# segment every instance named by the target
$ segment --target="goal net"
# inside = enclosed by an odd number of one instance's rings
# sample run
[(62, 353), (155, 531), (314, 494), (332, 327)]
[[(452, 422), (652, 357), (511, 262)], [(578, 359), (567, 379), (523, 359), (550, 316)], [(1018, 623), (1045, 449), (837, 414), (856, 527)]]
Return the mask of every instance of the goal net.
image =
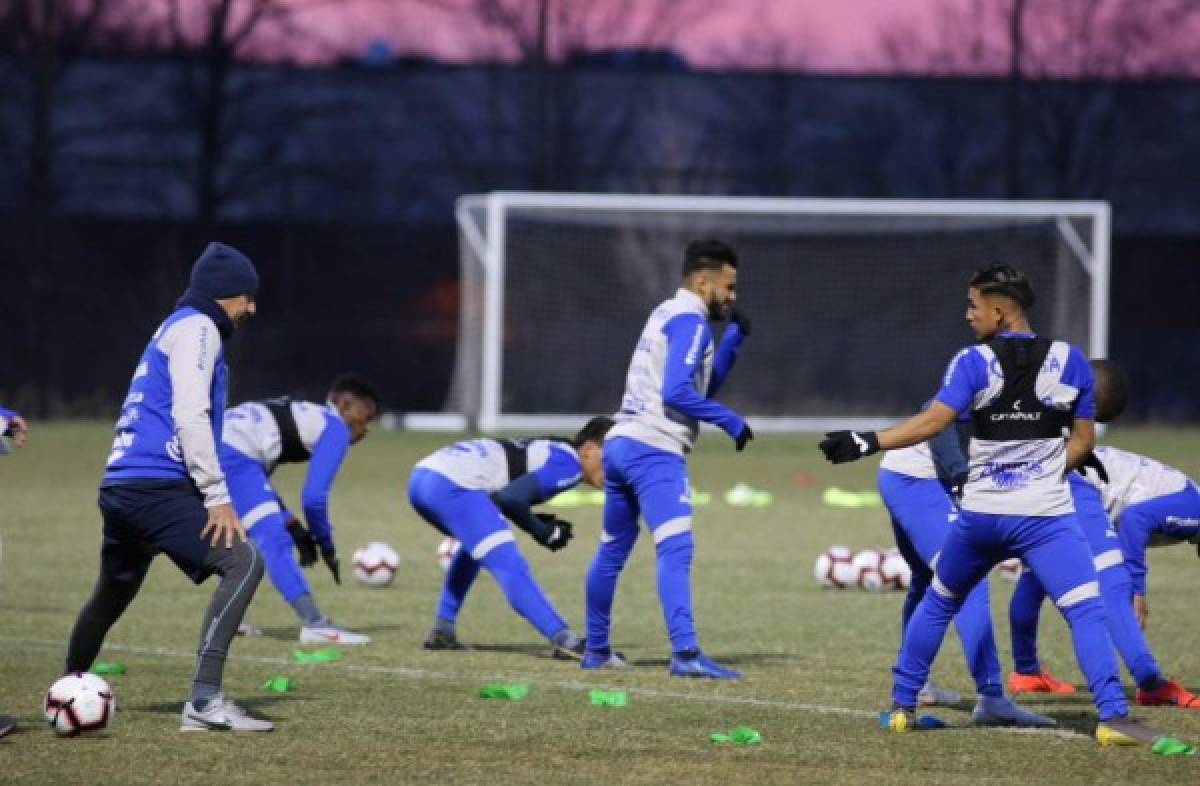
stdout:
[(501, 192), (460, 197), (456, 211), (460, 237), (462, 304), (455, 378), (447, 408), (482, 430), (571, 428), (591, 413), (611, 413), (618, 407), (632, 350), (651, 309), (678, 289), (683, 248), (692, 239), (715, 237), (730, 243), (739, 254), (738, 302), (753, 322), (753, 330), (719, 399), (750, 418), (756, 430), (811, 431), (832, 427), (876, 428), (913, 412), (936, 391), (950, 356), (973, 339), (964, 321), (968, 277), (977, 269), (1001, 261), (1025, 271), (1038, 295), (1030, 319), (1038, 332), (1070, 341), (1094, 356), (1106, 355), (1110, 216), (1107, 203), (743, 198)]

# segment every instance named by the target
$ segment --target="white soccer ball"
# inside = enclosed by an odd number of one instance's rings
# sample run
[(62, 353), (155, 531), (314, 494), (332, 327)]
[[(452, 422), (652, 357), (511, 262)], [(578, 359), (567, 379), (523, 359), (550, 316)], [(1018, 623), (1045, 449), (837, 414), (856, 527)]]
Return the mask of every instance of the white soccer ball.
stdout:
[(448, 570), (452, 561), (460, 549), (461, 545), (457, 539), (446, 537), (439, 545), (437, 551), (437, 556), (440, 567), (444, 571)]
[(392, 583), (400, 560), (399, 554), (388, 545), (380, 542), (372, 542), (354, 552), (353, 559), (353, 572), (356, 578), (362, 583), (370, 586), (385, 587)]
[(107, 682), (99, 676), (88, 673), (73, 673), (61, 677), (46, 692), (43, 704), (43, 717), (57, 735), (69, 737), (89, 732), (95, 732), (105, 729), (113, 719), (115, 710), (115, 700), (113, 691)]
[(1024, 568), (1022, 561), (1018, 558), (1012, 558), (999, 563), (994, 570), (1004, 579), (1015, 582), (1019, 579)]
[(879, 591), (885, 588), (885, 584), (881, 569), (884, 562), (884, 555), (879, 549), (865, 549), (854, 555), (852, 563), (856, 572), (856, 583), (863, 589), (871, 591)]
[(897, 549), (889, 549), (884, 555), (884, 560), (880, 568), (881, 573), (884, 581), (889, 587), (897, 589), (907, 589), (911, 583), (912, 569)]
[(852, 561), (852, 553), (848, 548), (841, 546), (833, 546), (818, 556), (814, 568), (814, 576), (820, 585), (827, 588), (842, 588), (853, 585), (857, 582), (857, 572)]

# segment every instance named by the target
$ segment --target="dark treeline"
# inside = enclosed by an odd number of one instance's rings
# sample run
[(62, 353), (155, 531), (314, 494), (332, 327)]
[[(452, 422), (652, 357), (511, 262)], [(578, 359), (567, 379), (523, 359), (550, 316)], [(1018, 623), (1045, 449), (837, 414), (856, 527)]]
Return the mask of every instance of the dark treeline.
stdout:
[[(43, 415), (111, 415), (144, 338), (178, 294), (191, 260), (210, 236), (242, 245), (264, 269), (263, 316), (235, 343), (235, 398), (289, 390), (316, 394), (330, 375), (350, 366), (380, 380), (394, 409), (438, 409), (444, 402), (454, 364), (458, 263), (451, 206), (458, 194), (499, 189), (803, 196), (998, 198), (1012, 190), (1011, 83), (1001, 79), (826, 78), (780, 73), (690, 72), (668, 57), (621, 68), (596, 57), (561, 67), (403, 65), (314, 69), (226, 64), (220, 72), (196, 53), (143, 59), (79, 56), (51, 74), (39, 74), (34, 58), (0, 59), (0, 275), (9, 296), (0, 312), (0, 401)], [(1020, 197), (1110, 200), (1115, 220), (1110, 354), (1128, 366), (1137, 384), (1134, 416), (1176, 420), (1200, 417), (1200, 322), (1197, 318), (1200, 184), (1193, 174), (1200, 155), (1200, 84), (1181, 81), (1027, 81), (1021, 84)]]

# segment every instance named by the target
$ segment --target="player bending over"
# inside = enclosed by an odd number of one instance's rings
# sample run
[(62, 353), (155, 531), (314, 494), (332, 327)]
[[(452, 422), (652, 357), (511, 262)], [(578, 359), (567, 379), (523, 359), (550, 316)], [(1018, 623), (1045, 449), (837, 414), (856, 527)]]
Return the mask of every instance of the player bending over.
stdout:
[[(240, 404), (226, 413), (221, 458), (234, 507), (262, 555), (270, 581), (296, 613), (301, 625), (299, 640), (304, 643), (366, 644), (370, 637), (341, 628), (319, 611), (301, 567), (314, 565), (319, 554), (339, 584), (340, 572), (328, 510), (330, 491), (347, 451), (367, 435), (369, 425), (378, 412), (379, 396), (370, 384), (358, 377), (345, 374), (332, 383), (325, 405), (282, 398)], [(301, 498), (307, 528), (284, 508), (268, 478), (280, 463), (309, 463)], [(298, 562), (292, 550), (294, 543), (301, 557)]]
[(252, 262), (232, 247), (211, 243), (192, 268), (189, 287), (154, 334), (139, 361), (115, 428), (115, 437), (100, 488), (99, 504), (103, 517), (100, 576), (71, 633), (65, 664), (66, 673), (90, 670), (106, 634), (135, 597), (157, 552), (163, 552), (198, 585), (215, 572), (221, 579), (204, 616), (191, 698), (182, 711), (181, 730), (271, 731), (273, 723), (253, 718), (220, 692), (226, 653), (264, 572), (261, 556), (248, 541), (231, 501), (216, 449), (222, 428), (228, 380), (223, 348), (237, 323), (255, 313), (253, 296), (259, 282)]
[(432, 526), (462, 543), (447, 571), (433, 627), (424, 642), (426, 650), (466, 649), (457, 639), (456, 624), (463, 603), (482, 566), (491, 573), (513, 609), (550, 641), (557, 657), (581, 658), (585, 643), (566, 623), (533, 577), (505, 517), (551, 551), (563, 549), (573, 536), (572, 525), (549, 514), (535, 514), (530, 508), (578, 485), (581, 481), (598, 488), (603, 485), (601, 446), (613, 419), (597, 415), (570, 440), (548, 437), (516, 440), (478, 439), (453, 444), (421, 460), (410, 475), (409, 496), (413, 509)]
[[(28, 432), (28, 426), (25, 420), (15, 411), (0, 406), (0, 456), (7, 452), (9, 442), (16, 447), (23, 447), (27, 440)], [(15, 718), (0, 713), (0, 737), (5, 736), (16, 728), (17, 724)]]
[[(735, 251), (724, 243), (712, 240), (691, 242), (685, 250), (680, 289), (651, 313), (632, 356), (618, 420), (604, 444), (605, 499), (601, 542), (590, 569), (586, 584), (588, 649), (582, 668), (620, 667), (626, 664), (610, 647), (611, 612), (617, 581), (639, 535), (638, 515), (644, 517), (653, 536), (657, 560), (658, 592), (672, 649), (669, 672), (673, 676), (737, 680), (740, 674), (707, 658), (700, 649), (692, 613), (690, 574), (693, 553), (692, 510), (685, 454), (695, 445), (701, 420), (721, 427), (741, 451), (754, 435), (741, 416), (712, 399), (732, 367), (743, 340), (750, 333), (748, 321), (734, 309), (738, 271)], [(716, 351), (708, 321), (730, 319)]]
[[(1200, 495), (1194, 482), (1177, 470), (1146, 457), (1103, 445), (1094, 450), (1095, 461), (1068, 478), (1082, 528), (1092, 548), (1102, 596), (1105, 600), (1111, 638), (1137, 685), (1136, 702), (1144, 706), (1168, 705), (1200, 710), (1200, 699), (1162, 673), (1142, 631), (1147, 617), (1145, 548), (1196, 540), (1200, 535)], [(1037, 642), (1038, 617), (1045, 593), (1031, 573), (1021, 576), (1009, 607), (1016, 672), (1010, 676), (1010, 687), (1034, 691), (1052, 689), (1036, 678), (1045, 672), (1038, 659)], [(1123, 410), (1126, 395), (1123, 372), (1109, 361), (1091, 361), (1096, 378), (1098, 420), (1105, 423)]]
[[(878, 483), (881, 496), (890, 514), (897, 547), (912, 570), (912, 577), (902, 610), (902, 632), (931, 583), (939, 549), (960, 514), (954, 497), (967, 474), (967, 466), (955, 427), (950, 427), (928, 442), (886, 452), (880, 464)], [(987, 725), (1053, 726), (1055, 722), (1051, 719), (1028, 712), (1003, 695), (1001, 667), (992, 626), (987, 578), (983, 578), (967, 595), (954, 620), (968, 665), (975, 682), (978, 698), (972, 714), (973, 723)], [(940, 688), (928, 680), (918, 695), (919, 704), (951, 706), (960, 702), (959, 694)]]
[(1077, 522), (1065, 473), (1082, 465), (1094, 447), (1093, 375), (1081, 351), (1065, 343), (1036, 336), (1025, 313), (1033, 303), (1033, 289), (1022, 274), (1008, 266), (998, 265), (977, 272), (970, 280), (966, 318), (981, 343), (960, 351), (950, 363), (942, 386), (929, 408), (899, 425), (880, 432), (832, 431), (819, 447), (834, 464), (856, 460), (879, 450), (910, 446), (931, 438), (961, 417), (973, 420), (974, 432), (969, 448), (969, 475), (964, 488), (960, 518), (953, 525), (941, 549), (930, 588), (909, 619), (894, 672), (893, 707), (887, 725), (895, 732), (912, 731), (918, 692), (925, 683), (948, 626), (970, 591), (998, 561), (1019, 555), (1049, 593), (1070, 625), (1077, 659), (1087, 679), (1101, 720), (1095, 734), (1101, 745), (1151, 743), (1162, 735), (1131, 717), (1119, 679), (1092, 557)]

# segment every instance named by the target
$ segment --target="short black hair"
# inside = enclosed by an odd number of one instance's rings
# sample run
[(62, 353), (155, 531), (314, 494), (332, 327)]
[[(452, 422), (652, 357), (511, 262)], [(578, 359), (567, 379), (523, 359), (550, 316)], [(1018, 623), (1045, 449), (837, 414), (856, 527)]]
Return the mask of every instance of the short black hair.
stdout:
[(341, 374), (330, 385), (329, 394), (330, 398), (337, 394), (346, 393), (371, 402), (378, 408), (380, 404), (380, 397), (378, 391), (372, 384), (362, 377), (354, 374)]
[(1095, 379), (1095, 395), (1097, 408), (1095, 420), (1100, 423), (1109, 423), (1122, 414), (1128, 403), (1129, 387), (1128, 375), (1120, 365), (1108, 359), (1092, 359), (1090, 363)]
[(736, 269), (739, 265), (736, 253), (731, 246), (719, 240), (713, 239), (704, 239), (690, 242), (685, 249), (682, 274), (685, 278), (695, 272), (703, 270), (718, 271), (727, 264)]
[(578, 448), (589, 441), (602, 443), (609, 430), (615, 425), (615, 421), (609, 416), (600, 415), (590, 419), (576, 435), (572, 438), (571, 443), (573, 447)]
[(1033, 290), (1031, 285), (1023, 273), (1008, 265), (995, 264), (975, 272), (970, 281), (970, 287), (978, 289), (983, 295), (1000, 295), (1008, 298), (1016, 303), (1024, 310), (1030, 309), (1035, 301)]

